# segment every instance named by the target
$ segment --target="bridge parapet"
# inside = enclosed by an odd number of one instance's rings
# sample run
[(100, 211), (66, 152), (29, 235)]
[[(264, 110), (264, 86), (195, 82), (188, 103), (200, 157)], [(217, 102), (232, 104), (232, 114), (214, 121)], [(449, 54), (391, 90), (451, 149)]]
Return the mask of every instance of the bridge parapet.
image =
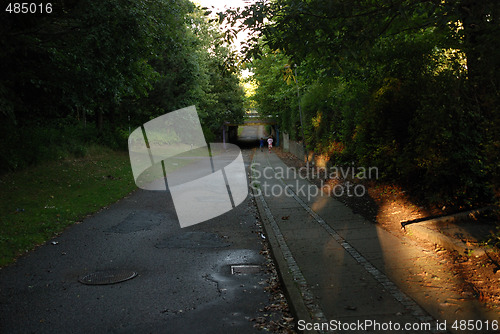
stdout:
[(225, 125), (228, 126), (245, 126), (266, 125), (276, 125), (277, 123), (276, 119), (270, 118), (266, 118), (258, 117), (260, 118), (254, 117), (246, 117), (243, 123), (232, 123), (226, 122)]

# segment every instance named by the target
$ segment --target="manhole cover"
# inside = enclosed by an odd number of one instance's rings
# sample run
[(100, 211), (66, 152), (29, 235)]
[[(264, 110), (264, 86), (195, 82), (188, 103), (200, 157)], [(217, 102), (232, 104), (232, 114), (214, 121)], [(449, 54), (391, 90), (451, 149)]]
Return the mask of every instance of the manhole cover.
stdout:
[(122, 282), (133, 278), (137, 276), (137, 273), (133, 271), (123, 270), (110, 270), (106, 271), (100, 271), (87, 274), (79, 278), (79, 282), (89, 285), (101, 285), (112, 284)]
[(231, 274), (235, 275), (242, 274), (254, 274), (260, 272), (261, 268), (259, 265), (231, 265)]

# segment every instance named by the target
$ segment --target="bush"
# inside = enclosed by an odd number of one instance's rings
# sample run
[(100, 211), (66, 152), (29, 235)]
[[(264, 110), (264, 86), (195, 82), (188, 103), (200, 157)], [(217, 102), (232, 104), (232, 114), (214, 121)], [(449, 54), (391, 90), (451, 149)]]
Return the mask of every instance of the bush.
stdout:
[(16, 126), (5, 124), (0, 128), (3, 137), (0, 143), (0, 173), (24, 169), (29, 166), (37, 164), (43, 161), (62, 159), (69, 157), (82, 157), (87, 154), (89, 145), (96, 144), (104, 145), (114, 149), (127, 150), (127, 145), (128, 131), (125, 137), (125, 131), (118, 129), (114, 129), (109, 131), (105, 129), (100, 134), (93, 124), (84, 125), (75, 121), (70, 121), (54, 121), (43, 124), (39, 123), (33, 124), (32, 123), (21, 126)]

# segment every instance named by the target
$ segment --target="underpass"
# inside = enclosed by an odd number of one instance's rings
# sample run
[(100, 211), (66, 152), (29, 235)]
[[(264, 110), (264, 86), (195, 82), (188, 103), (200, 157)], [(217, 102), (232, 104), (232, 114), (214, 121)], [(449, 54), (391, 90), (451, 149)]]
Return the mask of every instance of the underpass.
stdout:
[(266, 139), (269, 135), (273, 136), (276, 146), (278, 134), (279, 136), (279, 131), (274, 120), (270, 119), (249, 118), (245, 120), (243, 124), (235, 124), (229, 123), (225, 124), (225, 132), (227, 135), (227, 141), (236, 144), (242, 149), (259, 147), (259, 142), (260, 138)]

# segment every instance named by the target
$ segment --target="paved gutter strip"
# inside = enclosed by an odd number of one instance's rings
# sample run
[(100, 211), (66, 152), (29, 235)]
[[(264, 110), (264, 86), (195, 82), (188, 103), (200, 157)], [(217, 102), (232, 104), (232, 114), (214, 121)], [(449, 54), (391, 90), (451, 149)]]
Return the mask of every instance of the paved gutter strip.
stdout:
[[(436, 320), (426, 312), (413, 300), (402, 291), (383, 273), (373, 265), (343, 238), (298, 196), (296, 194), (281, 178), (276, 177), (284, 186), (286, 190), (289, 190), (289, 194), (315, 219), (318, 224), (322, 227), (368, 272), (397, 300), (407, 309), (411, 311), (413, 316), (423, 323), (428, 323)], [(274, 218), (272, 218), (273, 226), (273, 230), (281, 234)], [(269, 207), (265, 204), (266, 214), (267, 215), (272, 217)], [(267, 156), (268, 165), (275, 171)], [(439, 333), (441, 332), (432, 328), (431, 333)], [(265, 202), (262, 195), (261, 200), (265, 203)], [(282, 235), (283, 242), (285, 242)], [(295, 260), (293, 260), (296, 266)], [(288, 246), (287, 249), (289, 253)]]
[[(309, 290), (307, 282), (303, 275), (288, 246), (280, 229), (279, 228), (263, 195), (257, 196), (260, 200), (267, 218), (272, 228), (282, 253), (282, 254), (286, 261), (291, 274), (299, 289), (302, 297), (311, 315), (319, 322), (326, 323), (327, 321), (323, 311), (315, 301), (313, 293)], [(317, 331), (320, 333), (327, 333), (322, 331)]]

